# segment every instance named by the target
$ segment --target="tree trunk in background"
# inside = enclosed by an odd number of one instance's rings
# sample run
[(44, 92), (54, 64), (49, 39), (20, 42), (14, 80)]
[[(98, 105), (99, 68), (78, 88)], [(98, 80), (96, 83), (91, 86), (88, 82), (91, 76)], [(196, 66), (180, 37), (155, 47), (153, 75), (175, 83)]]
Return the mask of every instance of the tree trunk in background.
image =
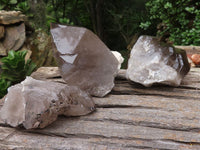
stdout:
[(88, 5), (87, 6), (87, 7), (89, 11), (93, 26), (93, 28), (94, 32), (98, 35), (101, 40), (104, 41), (104, 37), (103, 22), (102, 18), (103, 14), (103, 8), (104, 0), (90, 0)]
[(104, 42), (104, 38), (103, 23), (102, 17), (103, 15), (103, 6), (104, 0), (97, 0), (96, 5), (96, 28), (97, 34)]
[(47, 29), (46, 20), (46, 8), (45, 4), (43, 0), (28, 0), (30, 8), (31, 13), (33, 14), (33, 18), (32, 20), (35, 28), (41, 28), (45, 30)]

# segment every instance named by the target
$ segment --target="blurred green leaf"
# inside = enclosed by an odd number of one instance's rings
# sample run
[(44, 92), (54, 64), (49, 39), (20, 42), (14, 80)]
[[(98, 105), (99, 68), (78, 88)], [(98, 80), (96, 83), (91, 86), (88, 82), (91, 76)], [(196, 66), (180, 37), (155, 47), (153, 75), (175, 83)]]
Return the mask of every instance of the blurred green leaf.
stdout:
[(4, 8), (6, 5), (5, 4), (1, 4), (0, 6), (0, 10), (4, 9)]
[(0, 78), (0, 98), (4, 97), (3, 96), (7, 94), (7, 89), (11, 84), (11, 82), (4, 79)]
[(36, 67), (37, 66), (33, 63), (32, 63), (30, 59), (25, 62), (25, 57), (27, 53), (27, 51), (19, 51), (17, 52), (13, 51), (9, 51), (8, 56), (3, 58), (2, 59), (2, 69), (1, 78), (7, 80), (11, 81), (12, 83), (13, 84), (18, 83), (25, 79), (27, 75), (29, 75), (33, 72)]
[(17, 0), (10, 0), (10, 4), (17, 4)]

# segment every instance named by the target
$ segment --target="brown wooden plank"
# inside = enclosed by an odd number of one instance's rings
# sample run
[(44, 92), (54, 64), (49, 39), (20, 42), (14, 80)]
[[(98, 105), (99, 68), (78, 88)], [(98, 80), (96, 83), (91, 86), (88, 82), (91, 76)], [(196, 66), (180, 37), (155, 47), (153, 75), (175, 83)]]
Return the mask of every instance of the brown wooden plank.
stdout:
[(200, 89), (200, 68), (191, 68), (190, 72), (187, 74), (181, 84), (181, 86), (191, 88), (195, 88)]
[[(116, 80), (116, 85), (110, 94), (103, 98), (93, 98), (98, 109), (93, 113), (86, 116), (76, 117), (73, 118), (59, 117), (57, 121), (44, 129), (29, 130), (17, 129), (6, 127), (0, 127), (0, 140), (0, 147), (3, 149), (77, 149), (84, 150), (89, 149), (93, 150), (106, 149), (116, 150), (149, 149), (184, 149), (200, 150), (200, 68), (193, 68), (185, 78), (181, 86), (177, 87), (173, 87), (160, 85), (156, 85), (150, 88), (146, 88), (138, 84), (128, 81), (124, 78), (125, 70), (121, 70)], [(41, 70), (33, 74), (32, 76), (37, 79), (63, 82), (61, 79), (57, 68), (42, 68)]]
[(169, 98), (165, 97), (154, 96), (150, 95), (109, 95), (104, 98), (93, 98), (97, 107), (102, 108), (127, 108), (131, 107), (136, 108), (140, 108), (155, 109), (159, 110), (179, 112), (180, 111), (195, 112), (199, 112), (200, 110), (200, 102), (199, 100), (187, 99), (182, 99), (170, 97)]
[(151, 108), (129, 108), (126, 107), (122, 108), (100, 108), (92, 115), (82, 117), (83, 120), (92, 121), (112, 121), (117, 123), (126, 124), (130, 124), (138, 126), (151, 127), (155, 128), (168, 129), (182, 131), (200, 132), (200, 121), (199, 110), (198, 112), (194, 112), (188, 111), (190, 112), (180, 111), (176, 112), (172, 111), (167, 111)]
[(12, 132), (15, 132), (15, 129), (10, 128), (6, 127), (0, 127), (0, 141), (4, 140), (9, 136), (14, 133)]
[(87, 138), (94, 137), (113, 138), (135, 140), (133, 139), (151, 140), (172, 141), (178, 142), (179, 143), (183, 142), (184, 143), (191, 143), (195, 145), (199, 145), (200, 143), (200, 135), (198, 132), (180, 131), (174, 130), (164, 129), (149, 127), (133, 125), (128, 123), (123, 123), (111, 121), (110, 120), (106, 121), (97, 121), (99, 120), (91, 121), (85, 121), (79, 118), (61, 118), (47, 128), (40, 130), (33, 130), (32, 132), (40, 133), (44, 134), (57, 135), (62, 136), (67, 138), (69, 135), (73, 135), (78, 137), (80, 136), (89, 137)]
[(195, 53), (200, 54), (200, 46), (174, 46), (177, 48), (185, 50), (188, 54), (197, 54)]
[(53, 149), (65, 149), (69, 150), (73, 149), (78, 150), (124, 150), (151, 149), (167, 149), (172, 149), (172, 150), (176, 149), (180, 149), (184, 150), (189, 149), (198, 150), (199, 146), (197, 145), (193, 145), (191, 142), (190, 144), (184, 143), (178, 143), (174, 141), (149, 140), (135, 139), (134, 140), (130, 139), (107, 138), (101, 137), (89, 137), (82, 135), (83, 136), (66, 135), (66, 137), (55, 136), (51, 135), (45, 135), (29, 133), (25, 133), (21, 131), (17, 131), (13, 136), (4, 141), (0, 143), (1, 148), (18, 149), (46, 149), (44, 150)]
[[(80, 118), (76, 118), (70, 119), (60, 117), (58, 121), (45, 129), (41, 130), (28, 131), (28, 132), (36, 132), (36, 134), (30, 133), (26, 133), (26, 131), (14, 129), (16, 130), (13, 135), (9, 135), (5, 140), (1, 140), (0, 143), (1, 148), (17, 149), (29, 149), (27, 148), (37, 149), (41, 148), (46, 149), (84, 149), (122, 149), (120, 150), (129, 149), (144, 149), (148, 148), (167, 149), (198, 149), (200, 148), (199, 144), (195, 140), (190, 137), (192, 133), (186, 132), (176, 132), (165, 130), (160, 130), (152, 128), (143, 128), (136, 126), (135, 127), (130, 125), (116, 123), (112, 124), (102, 121), (84, 121)], [(182, 141), (188, 139), (193, 142)], [(181, 137), (181, 142), (176, 140)], [(152, 136), (148, 134), (150, 133), (154, 134)], [(186, 135), (180, 135), (184, 133)], [(197, 134), (194, 134), (194, 138)], [(147, 138), (151, 136), (150, 139)], [(164, 137), (166, 139), (161, 139)]]

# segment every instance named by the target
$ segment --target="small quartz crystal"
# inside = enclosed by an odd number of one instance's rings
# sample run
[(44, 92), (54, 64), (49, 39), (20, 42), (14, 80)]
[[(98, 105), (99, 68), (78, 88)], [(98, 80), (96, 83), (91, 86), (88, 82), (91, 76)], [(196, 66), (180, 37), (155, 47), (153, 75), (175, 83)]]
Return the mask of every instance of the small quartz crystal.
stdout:
[(111, 51), (118, 61), (118, 68), (120, 71), (122, 63), (124, 62), (124, 58), (122, 57), (121, 53), (120, 53), (117, 51)]
[(128, 79), (141, 84), (148, 87), (155, 83), (160, 83), (175, 86), (179, 86), (184, 76), (189, 72), (190, 68), (190, 66), (188, 62), (186, 52), (183, 50), (176, 49), (172, 46), (162, 43), (157, 39), (155, 37), (147, 36), (141, 36), (136, 43), (132, 49), (130, 58), (128, 62), (128, 67), (126, 75)]

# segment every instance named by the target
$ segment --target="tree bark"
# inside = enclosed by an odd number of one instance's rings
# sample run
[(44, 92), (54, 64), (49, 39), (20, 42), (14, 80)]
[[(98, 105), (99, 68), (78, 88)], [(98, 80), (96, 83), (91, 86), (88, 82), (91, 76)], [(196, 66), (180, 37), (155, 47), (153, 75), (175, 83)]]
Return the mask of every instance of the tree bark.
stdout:
[(104, 0), (97, 0), (96, 7), (96, 27), (97, 35), (101, 38), (99, 39), (104, 40), (104, 36), (103, 31), (104, 33), (103, 26), (103, 22), (102, 18), (103, 14), (102, 16), (103, 12), (103, 8), (102, 10), (103, 6)]
[(102, 19), (103, 9), (104, 0), (90, 0), (88, 4), (89, 5), (85, 4), (89, 12), (92, 22), (93, 27), (93, 31), (98, 35), (101, 40), (104, 40), (103, 33), (104, 32), (103, 29), (103, 23)]

